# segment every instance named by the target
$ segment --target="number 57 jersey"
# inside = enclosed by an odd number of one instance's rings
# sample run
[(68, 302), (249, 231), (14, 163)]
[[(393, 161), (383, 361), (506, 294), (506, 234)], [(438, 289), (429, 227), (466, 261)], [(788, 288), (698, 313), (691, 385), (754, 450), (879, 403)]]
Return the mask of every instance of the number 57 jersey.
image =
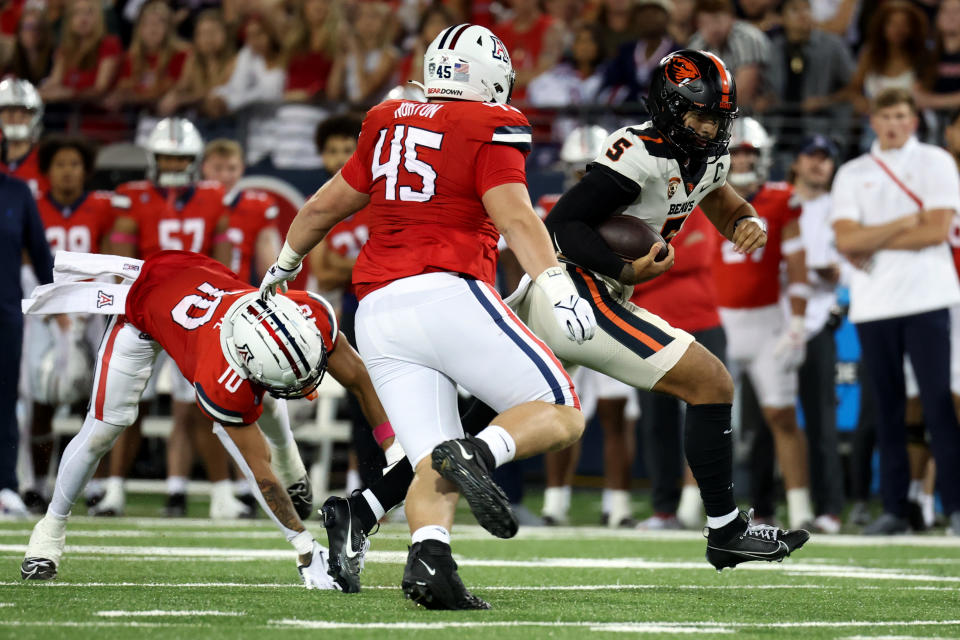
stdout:
[[(159, 344), (177, 364), (183, 376), (194, 385), (198, 405), (212, 420), (234, 426), (254, 423), (262, 412), (263, 389), (240, 377), (229, 365), (223, 355), (220, 343), (220, 329), (222, 317), (237, 298), (256, 289), (241, 281), (223, 265), (208, 257), (185, 251), (163, 251), (146, 260), (127, 297), (125, 314), (128, 321)], [(335, 314), (329, 303), (319, 296), (302, 291), (292, 291), (287, 295), (298, 304), (305, 315), (316, 323), (328, 354), (335, 348), (338, 330)]]
[(523, 114), (511, 106), (489, 103), (458, 101), (427, 103), (391, 100), (370, 109), (364, 121), (357, 148), (340, 173), (353, 189), (369, 195), (369, 235), (352, 273), (359, 298), (398, 279), (430, 272), (456, 272), (492, 284), (494, 280), (499, 233), (486, 212), (481, 199), (488, 189), (508, 183), (525, 183), (524, 159), (531, 147), (531, 127)]

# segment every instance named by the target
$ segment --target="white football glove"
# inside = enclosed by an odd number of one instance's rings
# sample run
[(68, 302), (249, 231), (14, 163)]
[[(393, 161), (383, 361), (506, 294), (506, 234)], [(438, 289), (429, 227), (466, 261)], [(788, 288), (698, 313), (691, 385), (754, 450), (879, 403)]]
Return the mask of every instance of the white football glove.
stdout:
[(536, 278), (535, 282), (544, 292), (553, 305), (555, 318), (560, 327), (564, 330), (568, 338), (580, 344), (594, 336), (597, 324), (593, 311), (588, 302), (579, 296), (571, 282), (561, 267), (552, 267), (547, 269)]
[(335, 583), (332, 577), (328, 573), (328, 550), (324, 547), (314, 540), (311, 561), (308, 565), (300, 565), (298, 562), (298, 569), (304, 585), (308, 589), (340, 590), (339, 586)]
[(292, 250), (287, 242), (285, 242), (278, 257), (277, 262), (272, 265), (264, 276), (259, 289), (261, 298), (265, 300), (270, 296), (276, 295), (279, 289), (280, 293), (288, 291), (287, 282), (296, 278), (302, 268), (302, 261), (304, 256)]
[(774, 356), (779, 360), (789, 369), (797, 369), (804, 363), (806, 352), (806, 340), (805, 317), (793, 315), (790, 320), (786, 329), (777, 342), (774, 348)]

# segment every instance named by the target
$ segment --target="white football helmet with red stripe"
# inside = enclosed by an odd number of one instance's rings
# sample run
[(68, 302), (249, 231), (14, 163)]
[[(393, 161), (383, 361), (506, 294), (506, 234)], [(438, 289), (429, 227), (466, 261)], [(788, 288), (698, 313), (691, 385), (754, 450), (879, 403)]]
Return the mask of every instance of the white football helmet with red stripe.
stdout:
[(254, 291), (237, 298), (223, 317), (220, 333), (220, 342), (225, 359), (241, 376), (264, 388), (276, 398), (298, 398), (307, 396), (318, 387), (327, 366), (327, 356), (320, 331), (314, 322), (305, 317), (297, 304), (283, 295), (276, 295), (265, 301), (260, 298), (259, 292)]
[(472, 101), (508, 103), (512, 92), (515, 75), (507, 49), (499, 38), (487, 28), (478, 25), (460, 24), (443, 30), (429, 46), (424, 56), (424, 92), (427, 99), (458, 99)]

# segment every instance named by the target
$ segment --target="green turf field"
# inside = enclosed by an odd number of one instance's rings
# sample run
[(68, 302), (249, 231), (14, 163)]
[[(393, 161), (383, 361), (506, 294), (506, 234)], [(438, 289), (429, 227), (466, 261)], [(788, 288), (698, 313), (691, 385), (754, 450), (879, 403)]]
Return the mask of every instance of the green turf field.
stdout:
[[(403, 599), (399, 587), (408, 539), (404, 525), (387, 525), (373, 538), (361, 595), (308, 591), (300, 587), (292, 551), (266, 520), (219, 524), (197, 518), (175, 521), (143, 516), (108, 520), (74, 518), (68, 530), (67, 552), (55, 583), (21, 583), (18, 570), (32, 522), (0, 521), (0, 638), (68, 638), (72, 640), (122, 638), (452, 638), (683, 638), (690, 637), (785, 638), (960, 638), (960, 538), (936, 535), (883, 539), (852, 536), (814, 536), (807, 546), (782, 564), (751, 563), (719, 575), (703, 560), (704, 540), (694, 532), (658, 534), (589, 528), (523, 529), (515, 540), (497, 541), (476, 526), (457, 527), (453, 542), (464, 581), (494, 607), (488, 612), (432, 612), (418, 609)], [(322, 527), (314, 520), (309, 527), (322, 536)]]

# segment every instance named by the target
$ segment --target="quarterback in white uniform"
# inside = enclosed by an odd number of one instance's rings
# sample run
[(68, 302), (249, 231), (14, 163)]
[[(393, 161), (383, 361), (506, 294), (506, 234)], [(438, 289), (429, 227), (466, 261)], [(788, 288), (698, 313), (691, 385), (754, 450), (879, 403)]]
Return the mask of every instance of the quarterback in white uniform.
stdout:
[(537, 288), (524, 283), (509, 301), (523, 321), (566, 363), (591, 367), (637, 388), (670, 394), (687, 402), (684, 435), (686, 456), (701, 491), (707, 514), (707, 558), (718, 570), (751, 560), (779, 560), (804, 544), (810, 536), (805, 530), (788, 531), (751, 523), (749, 517), (741, 517), (733, 497), (731, 417), (734, 384), (722, 363), (687, 333), (629, 302), (634, 286), (664, 273), (673, 265), (673, 247), (662, 261), (656, 261), (659, 243), (645, 256), (627, 264), (612, 251), (595, 229), (613, 214), (638, 217), (669, 241), (698, 206), (738, 253), (748, 254), (766, 245), (766, 229), (753, 208), (725, 182), (730, 163), (727, 151), (731, 123), (737, 112), (735, 80), (720, 59), (710, 53), (683, 49), (664, 58), (652, 75), (648, 104), (651, 121), (614, 132), (584, 178), (563, 195), (545, 221), (569, 277), (582, 297), (591, 302), (598, 325), (594, 339), (579, 345), (569, 342), (554, 325), (550, 303)]

